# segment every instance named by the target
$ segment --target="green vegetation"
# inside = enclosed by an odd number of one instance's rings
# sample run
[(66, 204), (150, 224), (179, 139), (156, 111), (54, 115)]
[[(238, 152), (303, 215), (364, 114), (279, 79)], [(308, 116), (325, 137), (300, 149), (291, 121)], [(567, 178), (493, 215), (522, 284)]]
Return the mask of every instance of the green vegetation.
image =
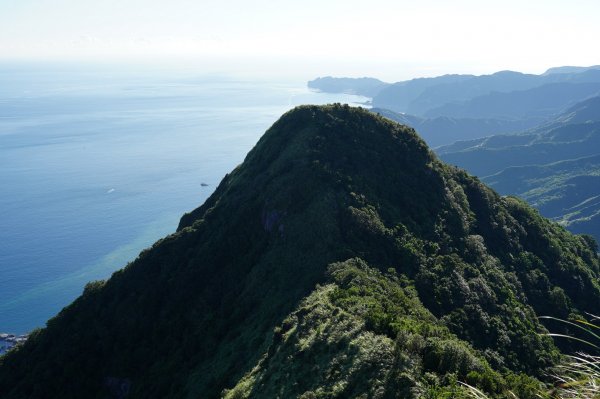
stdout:
[(486, 138), (458, 143), (437, 149), (441, 159), (465, 168), (471, 173), (481, 176), (483, 181), (503, 194), (516, 195), (526, 200), (535, 207), (545, 216), (559, 223), (575, 233), (589, 234), (600, 239), (600, 132), (600, 97), (595, 97), (575, 105), (550, 123), (532, 131), (521, 134), (491, 136)]
[(538, 133), (493, 136), (464, 143), (467, 148), (455, 148), (462, 143), (453, 145), (448, 148), (442, 147), (439, 152), (442, 159), (450, 163), (458, 165), (479, 176), (487, 176), (512, 167), (547, 164), (567, 160), (571, 160), (598, 155), (598, 150), (600, 143), (600, 121), (591, 123), (571, 124), (563, 126), (543, 129)]
[[(596, 311), (600, 305), (599, 266), (596, 243), (592, 238), (575, 236), (541, 216), (521, 200), (501, 197), (465, 172), (440, 162), (413, 130), (361, 109), (333, 105), (300, 107), (287, 113), (269, 129), (239, 167), (226, 176), (205, 204), (182, 218), (178, 231), (158, 242), (106, 282), (89, 283), (83, 294), (20, 347), (0, 359), (0, 397), (7, 398), (203, 397), (301, 397), (462, 398), (470, 391), (459, 382), (466, 382), (493, 397), (506, 397), (509, 388), (528, 399), (541, 387), (547, 369), (560, 361), (561, 352), (578, 349), (578, 342), (564, 342), (557, 348), (538, 318), (539, 314), (562, 317)], [(552, 331), (570, 335), (572, 326), (563, 323)]]
[(225, 398), (271, 397), (327, 398), (336, 397), (404, 398), (431, 397), (465, 398), (468, 390), (457, 381), (468, 381), (495, 395), (501, 395), (509, 385), (525, 392), (541, 385), (534, 379), (510, 373), (504, 376), (492, 370), (482, 354), (455, 336), (421, 304), (416, 291), (407, 279), (399, 277), (393, 268), (383, 274), (359, 259), (352, 259), (345, 262), (332, 264), (329, 268), (329, 284), (318, 288), (276, 328), (272, 345), (254, 368), (232, 389), (224, 392)]
[[(597, 332), (600, 330), (599, 317), (590, 314), (591, 320), (580, 317), (575, 317), (570, 320), (547, 317), (542, 318), (566, 324), (575, 327), (575, 334), (571, 335), (555, 334), (549, 334), (559, 339), (573, 340), (585, 344), (588, 350), (593, 352), (578, 352), (563, 357), (560, 363), (547, 373), (551, 376), (552, 385), (544, 386), (529, 386), (538, 399), (563, 399), (596, 398), (600, 397), (600, 356), (598, 356), (600, 337)], [(468, 389), (469, 396), (476, 399), (490, 399), (490, 396), (479, 389), (467, 383), (461, 384)], [(523, 393), (516, 383), (512, 388), (509, 388), (510, 396), (516, 399), (523, 398)]]
[(515, 194), (522, 198), (540, 210), (544, 216), (551, 218), (575, 233), (591, 234), (596, 238), (600, 237), (600, 155), (558, 162), (541, 166), (535, 165), (508, 168), (497, 174), (482, 179), (500, 192)]

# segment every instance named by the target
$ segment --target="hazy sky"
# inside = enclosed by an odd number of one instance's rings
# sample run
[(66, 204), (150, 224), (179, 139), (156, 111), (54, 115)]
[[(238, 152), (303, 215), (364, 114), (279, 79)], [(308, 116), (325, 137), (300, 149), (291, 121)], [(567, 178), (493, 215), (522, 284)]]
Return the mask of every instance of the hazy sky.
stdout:
[[(201, 57), (217, 60), (252, 57), (254, 68), (272, 64), (273, 69), (290, 68), (319, 74), (350, 75), (372, 75), (389, 80), (451, 72), (467, 72), (482, 73), (505, 69), (539, 73), (551, 66), (600, 64), (597, 40), (600, 36), (600, 0), (502, 0), (498, 1), (374, 0), (293, 0), (266, 1), (260, 0), (0, 0), (0, 58), (140, 58), (147, 57), (170, 59)], [(276, 59), (273, 63), (257, 61)]]

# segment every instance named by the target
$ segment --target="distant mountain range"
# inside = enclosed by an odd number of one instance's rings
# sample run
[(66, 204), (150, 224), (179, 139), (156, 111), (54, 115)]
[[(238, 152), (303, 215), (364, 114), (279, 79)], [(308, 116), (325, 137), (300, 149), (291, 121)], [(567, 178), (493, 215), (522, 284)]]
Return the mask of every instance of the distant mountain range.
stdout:
[[(436, 78), (430, 78), (426, 87), (418, 80), (397, 83), (383, 89), (373, 99), (373, 106), (423, 116), (467, 116), (466, 114), (444, 114), (445, 107), (463, 107), (472, 110), (468, 116), (491, 117), (497, 114), (496, 108), (504, 97), (500, 93), (522, 92), (539, 87), (537, 91), (522, 93), (535, 102), (543, 101), (548, 95), (556, 95), (560, 98), (562, 91), (569, 93), (577, 91), (569, 86), (579, 83), (600, 83), (600, 70), (592, 69), (579, 72), (542, 75), (532, 75), (509, 71), (498, 72), (491, 75), (474, 76), (468, 75), (459, 75), (449, 80), (447, 76)], [(582, 100), (591, 93), (582, 93), (582, 97), (570, 97), (571, 101)], [(563, 85), (544, 89), (540, 87), (563, 82)], [(503, 114), (502, 117), (515, 118), (521, 115)], [(474, 115), (475, 110), (482, 114)], [(510, 98), (519, 98), (518, 94)], [(495, 98), (500, 95), (500, 100)], [(450, 108), (453, 112), (457, 111)]]
[(595, 97), (577, 104), (543, 126), (519, 134), (499, 135), (461, 142), (437, 148), (437, 152), (444, 161), (459, 166), (480, 177), (493, 188), (504, 194), (517, 195), (525, 199), (540, 210), (543, 215), (560, 222), (574, 232), (591, 234), (600, 240), (600, 97)]
[(412, 115), (399, 113), (389, 110), (381, 108), (372, 108), (371, 111), (403, 124), (413, 127), (431, 147), (436, 147), (450, 144), (462, 140), (468, 140), (496, 134), (519, 132), (537, 126), (543, 122), (544, 118), (526, 118), (515, 120), (511, 120), (487, 118), (457, 118), (444, 116), (440, 116), (432, 118), (425, 118)]
[(473, 98), (460, 103), (448, 103), (436, 108), (430, 109), (423, 113), (427, 117), (435, 117), (444, 116), (458, 118), (490, 118), (512, 120), (535, 118), (548, 118), (584, 99), (600, 94), (600, 71), (597, 71), (598, 82), (578, 83), (568, 82), (552, 83), (525, 90), (506, 92), (494, 92)]
[(588, 67), (574, 66), (566, 66), (549, 68), (544, 74), (545, 75), (553, 74), (570, 73), (584, 72), (589, 70), (596, 69), (600, 69), (600, 65), (597, 65)]
[(478, 176), (501, 193), (520, 196), (540, 210), (542, 214), (559, 222), (574, 232), (591, 234), (600, 240), (600, 66), (583, 67), (565, 66), (552, 68), (540, 75), (503, 71), (488, 75), (447, 75), (431, 78), (422, 78), (390, 84), (374, 79), (323, 78), (312, 81), (309, 85), (325, 91), (332, 90), (357, 93), (372, 97), (373, 112), (414, 128), (444, 161), (459, 166)]
[(389, 84), (373, 78), (335, 78), (331, 77), (319, 78), (309, 82), (308, 87), (327, 92), (346, 92), (372, 97), (373, 107), (424, 117), (486, 118), (519, 119), (525, 117), (547, 117), (589, 97), (600, 94), (600, 66), (584, 67), (565, 67), (551, 68), (541, 75), (527, 74), (511, 71), (502, 71), (487, 75), (446, 75), (429, 78), (420, 78)]
[(565, 110), (584, 100), (600, 95), (600, 66), (582, 67), (565, 66), (548, 69), (545, 73), (538, 75), (509, 71), (502, 71), (487, 75), (446, 75), (430, 78), (419, 78), (390, 84), (374, 78), (346, 78), (324, 77), (307, 82), (310, 88), (327, 92), (360, 94), (372, 98), (373, 111), (396, 121), (414, 127), (432, 147), (448, 145), (456, 141), (463, 141), (492, 135), (513, 133), (527, 130), (554, 119)]
[(517, 166), (505, 169), (498, 173), (484, 178), (485, 182), (501, 193), (508, 193), (518, 195), (540, 210), (543, 215), (561, 223), (575, 233), (584, 233), (593, 235), (596, 239), (600, 239), (600, 154), (587, 157), (542, 165)]

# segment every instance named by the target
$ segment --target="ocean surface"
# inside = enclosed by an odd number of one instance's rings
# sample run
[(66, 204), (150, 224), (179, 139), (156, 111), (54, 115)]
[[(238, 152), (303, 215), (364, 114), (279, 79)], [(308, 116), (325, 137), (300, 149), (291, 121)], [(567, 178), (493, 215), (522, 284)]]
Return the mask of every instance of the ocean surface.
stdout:
[(356, 105), (368, 99), (361, 97), (310, 92), (303, 80), (273, 81), (203, 74), (195, 71), (142, 70), (104, 66), (12, 64), (0, 64), (0, 332), (23, 334), (39, 327), (79, 295), (87, 282), (108, 277), (156, 240), (174, 231), (182, 214), (200, 205), (213, 191), (223, 176), (241, 162), (266, 129), (284, 112), (299, 104), (349, 103)]

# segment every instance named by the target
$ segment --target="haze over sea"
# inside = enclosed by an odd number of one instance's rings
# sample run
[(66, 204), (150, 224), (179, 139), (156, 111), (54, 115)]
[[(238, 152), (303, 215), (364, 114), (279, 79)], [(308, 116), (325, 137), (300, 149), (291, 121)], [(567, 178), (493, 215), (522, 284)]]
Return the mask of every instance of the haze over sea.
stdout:
[(301, 79), (270, 81), (158, 69), (118, 68), (105, 65), (39, 65), (23, 63), (0, 64), (0, 252), (0, 331), (22, 334), (39, 327), (79, 295), (87, 282), (108, 277), (159, 238), (174, 231), (181, 215), (203, 203), (225, 174), (240, 163), (265, 130), (285, 111), (298, 104), (339, 102), (360, 103), (366, 98), (310, 92)]

